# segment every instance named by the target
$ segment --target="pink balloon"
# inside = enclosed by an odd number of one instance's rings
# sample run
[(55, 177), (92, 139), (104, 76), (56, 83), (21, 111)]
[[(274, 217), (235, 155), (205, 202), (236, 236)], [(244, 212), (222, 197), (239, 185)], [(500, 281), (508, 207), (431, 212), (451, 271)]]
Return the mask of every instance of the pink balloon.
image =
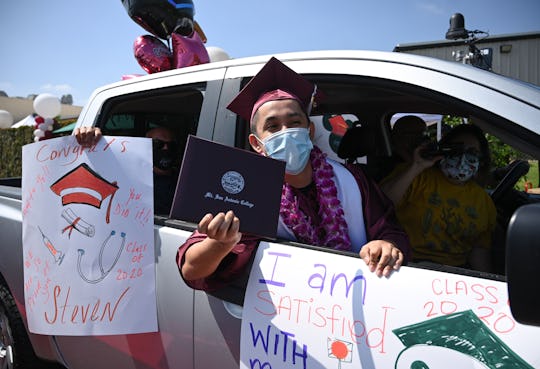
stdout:
[(155, 37), (150, 35), (141, 35), (135, 41), (133, 47), (135, 57), (143, 69), (149, 74), (164, 71), (171, 69), (171, 63), (172, 55), (170, 50), (162, 41)]
[(171, 33), (173, 54), (173, 68), (179, 68), (201, 64), (209, 63), (210, 59), (207, 51), (200, 37), (197, 32), (193, 32), (192, 36), (185, 36), (175, 33)]

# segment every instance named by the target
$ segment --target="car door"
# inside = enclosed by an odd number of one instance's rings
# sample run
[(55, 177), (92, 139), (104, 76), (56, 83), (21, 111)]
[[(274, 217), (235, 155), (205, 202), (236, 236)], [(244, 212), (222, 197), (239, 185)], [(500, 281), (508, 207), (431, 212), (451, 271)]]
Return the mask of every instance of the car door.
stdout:
[[(57, 336), (53, 338), (60, 355), (68, 367), (81, 369), (90, 368), (194, 368), (193, 350), (195, 345), (193, 331), (194, 303), (194, 291), (185, 284), (180, 276), (176, 262), (177, 247), (192, 233), (193, 226), (180, 222), (168, 224), (166, 214), (155, 215), (154, 223), (155, 245), (155, 267), (158, 331), (138, 334), (99, 336)], [(144, 136), (144, 130), (163, 123), (172, 129), (185, 141), (190, 133), (210, 139), (217, 106), (216, 102), (220, 92), (224, 70), (218, 69), (182, 74), (161, 78), (150, 79), (136, 83), (131, 82), (112, 89), (104, 88), (95, 94), (90, 105), (82, 115), (82, 125), (98, 125), (105, 135)], [(211, 336), (220, 334), (219, 330), (207, 333)], [(137, 306), (128, 306), (127, 309), (137, 309)]]
[[(354, 53), (340, 57), (330, 53), (314, 59), (286, 55), (282, 58), (291, 68), (313, 80), (328, 97), (321, 105), (315, 113), (341, 114), (352, 113), (362, 121), (380, 123), (385, 116), (393, 112), (424, 112), (434, 114), (460, 114), (466, 116), (474, 116), (482, 127), (536, 157), (540, 156), (540, 138), (538, 93), (529, 88), (505, 79), (501, 80), (484, 72), (479, 73), (450, 63), (428, 62), (424, 61), (415, 66), (415, 59), (406, 56), (399, 60), (390, 54), (368, 53)], [(215, 293), (195, 292), (195, 307), (194, 328), (195, 336), (194, 361), (197, 368), (220, 367), (226, 368), (238, 365), (240, 355), (241, 305), (244, 301), (245, 281)], [(213, 137), (216, 141), (248, 149), (246, 137), (248, 133), (247, 124), (225, 110), (226, 105), (246, 82), (260, 69), (266, 60), (252, 64), (228, 67), (223, 90), (216, 120), (228, 124), (236, 124), (237, 129), (235, 135), (228, 130), (216, 128)], [(433, 273), (430, 280), (440, 282), (441, 272), (450, 273), (453, 278), (474, 279), (470, 284), (479, 283), (490, 290), (490, 283), (496, 284), (499, 290), (503, 290), (504, 276), (442, 266), (431, 269), (411, 263), (406, 269), (419, 268)], [(455, 311), (442, 302), (418, 301), (413, 293), (408, 299), (420, 305), (426, 318), (434, 314), (445, 316)], [(473, 308), (480, 315), (490, 310), (473, 303), (475, 298), (486, 298), (471, 293), (459, 309)], [(277, 240), (288, 247), (305, 247), (322, 256), (336, 251)], [(374, 130), (373, 141), (385, 146), (385, 133)], [(302, 270), (311, 267), (299, 260), (289, 269)], [(529, 344), (526, 356), (538, 364), (539, 358), (533, 354)], [(218, 353), (218, 357), (228, 358), (221, 363), (208, 353)], [(396, 281), (396, 286), (401, 275), (397, 274), (389, 278)], [(332, 133), (327, 127), (322, 127), (330, 131), (322, 139), (327, 140)], [(388, 287), (389, 294), (396, 293), (396, 289)], [(537, 337), (539, 332), (534, 332), (531, 337)], [(436, 305), (438, 310), (428, 310)], [(449, 296), (454, 292), (447, 289)]]

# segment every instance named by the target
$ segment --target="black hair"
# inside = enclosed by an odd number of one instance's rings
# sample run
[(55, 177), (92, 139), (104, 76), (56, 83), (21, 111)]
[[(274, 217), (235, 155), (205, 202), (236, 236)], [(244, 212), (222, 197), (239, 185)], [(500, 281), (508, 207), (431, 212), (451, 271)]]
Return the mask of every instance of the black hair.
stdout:
[(470, 135), (474, 137), (478, 142), (480, 146), (480, 164), (479, 173), (490, 169), (491, 163), (491, 157), (488, 142), (482, 129), (472, 124), (461, 124), (456, 126), (455, 126), (442, 137), (440, 141), (440, 147), (447, 143), (454, 141), (457, 137), (465, 135)]

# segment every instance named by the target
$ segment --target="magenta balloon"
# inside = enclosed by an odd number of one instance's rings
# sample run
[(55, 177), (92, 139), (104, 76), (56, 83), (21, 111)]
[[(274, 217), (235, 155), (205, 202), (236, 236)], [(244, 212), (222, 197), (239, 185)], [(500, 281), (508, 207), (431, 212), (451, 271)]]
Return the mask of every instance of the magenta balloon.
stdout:
[(154, 73), (172, 69), (171, 68), (172, 53), (169, 49), (162, 41), (155, 37), (150, 35), (142, 35), (136, 39), (133, 46), (134, 56), (143, 69), (148, 73)]
[(193, 32), (192, 36), (183, 36), (175, 33), (171, 34), (173, 54), (173, 68), (179, 68), (201, 64), (209, 63), (210, 59), (207, 51), (200, 37), (197, 32)]

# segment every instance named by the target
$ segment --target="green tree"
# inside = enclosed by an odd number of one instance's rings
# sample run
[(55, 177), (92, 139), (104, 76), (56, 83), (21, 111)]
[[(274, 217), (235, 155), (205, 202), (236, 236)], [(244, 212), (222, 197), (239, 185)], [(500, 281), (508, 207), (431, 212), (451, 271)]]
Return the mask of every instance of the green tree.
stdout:
[(487, 133), (486, 138), (487, 138), (490, 150), (492, 162), (492, 167), (503, 167), (507, 165), (511, 162), (519, 158), (523, 158), (525, 155), (512, 148), (512, 147), (504, 143), (498, 138)]

